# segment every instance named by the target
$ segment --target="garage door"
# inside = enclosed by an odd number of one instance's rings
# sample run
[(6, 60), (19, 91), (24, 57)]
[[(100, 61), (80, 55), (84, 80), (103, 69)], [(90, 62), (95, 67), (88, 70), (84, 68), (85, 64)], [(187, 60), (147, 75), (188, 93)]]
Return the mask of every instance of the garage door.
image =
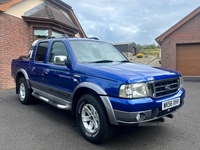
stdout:
[(177, 62), (176, 63), (176, 67), (177, 71), (178, 71), (184, 76), (200, 76), (200, 43), (196, 44), (185, 44), (177, 45), (177, 53), (176, 58)]

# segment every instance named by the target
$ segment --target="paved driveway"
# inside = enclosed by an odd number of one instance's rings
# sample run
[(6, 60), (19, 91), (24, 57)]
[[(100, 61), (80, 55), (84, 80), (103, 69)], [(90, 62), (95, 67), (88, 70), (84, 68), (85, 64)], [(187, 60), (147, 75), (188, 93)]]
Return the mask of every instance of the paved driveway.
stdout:
[(162, 59), (158, 58), (155, 58), (155, 59), (148, 63), (148, 65), (156, 67), (161, 67), (161, 64), (158, 62)]
[(116, 135), (110, 140), (100, 145), (95, 145), (88, 142), (83, 139), (76, 125), (75, 117), (69, 112), (55, 108), (43, 102), (39, 102), (32, 105), (27, 106), (20, 104), (13, 90), (0, 91), (0, 149), (5, 150), (77, 150), (89, 150), (87, 149), (96, 150), (129, 150), (131, 149), (140, 150), (199, 150), (200, 148), (200, 105), (200, 82), (185, 82), (184, 85), (187, 91), (185, 104), (182, 109), (175, 113), (173, 119), (166, 119), (165, 123), (159, 126), (151, 126), (147, 127), (143, 126), (139, 127), (120, 127), (118, 130)]

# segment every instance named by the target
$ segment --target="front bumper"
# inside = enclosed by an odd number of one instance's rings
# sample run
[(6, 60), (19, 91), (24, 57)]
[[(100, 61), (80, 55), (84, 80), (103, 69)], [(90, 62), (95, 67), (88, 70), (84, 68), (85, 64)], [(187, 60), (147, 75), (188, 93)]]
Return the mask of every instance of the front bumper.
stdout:
[[(168, 97), (154, 99), (149, 97), (148, 98), (132, 99), (131, 100), (119, 98), (109, 97), (113, 111), (115, 119), (115, 122), (117, 122), (117, 125), (122, 124), (133, 124), (143, 122), (152, 121), (150, 120), (155, 120), (162, 117), (172, 113), (179, 109), (184, 103), (185, 94), (185, 90), (182, 88), (179, 92), (171, 96), (166, 96)], [(180, 105), (164, 110), (162, 110), (162, 102), (164, 102), (176, 98), (180, 98)], [(144, 118), (141, 121), (137, 121), (136, 116), (138, 113), (142, 114)], [(111, 124), (113, 124), (112, 121)]]

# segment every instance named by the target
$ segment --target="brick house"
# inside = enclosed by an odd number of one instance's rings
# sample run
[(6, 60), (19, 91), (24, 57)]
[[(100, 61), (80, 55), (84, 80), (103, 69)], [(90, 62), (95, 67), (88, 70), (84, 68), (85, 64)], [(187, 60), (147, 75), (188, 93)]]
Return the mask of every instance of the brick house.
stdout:
[(165, 32), (155, 39), (157, 42), (161, 47), (162, 54), (161, 59), (162, 62), (161, 66), (165, 68), (173, 69), (178, 71), (184, 76), (200, 76), (200, 6), (181, 20)]
[(1, 0), (0, 3), (0, 89), (4, 89), (13, 88), (14, 86), (13, 78), (11, 77), (10, 66), (12, 58), (17, 58), (21, 55), (27, 54), (31, 45), (34, 40), (39, 39), (45, 38), (49, 36), (60, 36), (63, 34), (67, 34), (72, 37), (87, 37), (83, 30), (72, 9), (73, 8), (60, 0)]

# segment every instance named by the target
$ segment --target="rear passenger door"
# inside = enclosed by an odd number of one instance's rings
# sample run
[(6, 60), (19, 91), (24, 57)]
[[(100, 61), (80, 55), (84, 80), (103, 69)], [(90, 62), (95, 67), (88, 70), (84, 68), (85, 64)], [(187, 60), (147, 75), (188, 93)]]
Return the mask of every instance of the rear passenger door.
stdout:
[(43, 88), (44, 74), (43, 69), (45, 65), (46, 55), (47, 57), (48, 45), (49, 44), (46, 40), (46, 42), (40, 42), (38, 45), (37, 49), (33, 55), (32, 62), (31, 60), (29, 66), (28, 71), (30, 80), (32, 87), (37, 89), (41, 90), (45, 89)]
[(72, 69), (67, 67), (64, 63), (68, 57), (68, 51), (66, 46), (64, 42), (62, 41), (55, 41), (52, 43), (51, 50), (48, 56), (47, 65), (45, 69), (44, 70), (44, 84), (49, 87), (48, 88), (49, 94), (51, 94), (62, 99), (67, 100), (71, 99), (71, 94), (75, 84), (72, 78), (73, 77), (73, 73)]

